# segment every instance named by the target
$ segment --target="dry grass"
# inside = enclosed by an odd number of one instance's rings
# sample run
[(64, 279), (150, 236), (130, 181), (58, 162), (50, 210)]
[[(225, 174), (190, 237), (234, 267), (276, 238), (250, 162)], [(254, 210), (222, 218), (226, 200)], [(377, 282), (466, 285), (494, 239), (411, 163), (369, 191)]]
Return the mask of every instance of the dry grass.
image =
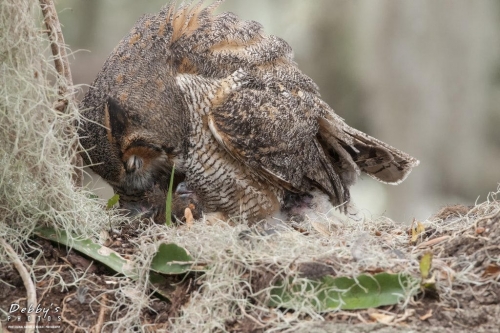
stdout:
[[(71, 161), (77, 153), (73, 147), (77, 137), (68, 136), (68, 129), (79, 121), (79, 113), (75, 105), (69, 105), (66, 113), (57, 112), (53, 107), (58, 98), (58, 77), (49, 54), (49, 44), (42, 26), (42, 20), (38, 1), (24, 1), (4, 0), (0, 5), (0, 166), (0, 238), (17, 251), (18, 258), (27, 266), (35, 282), (51, 278), (59, 283), (62, 290), (79, 283), (80, 278), (75, 278), (74, 282), (66, 284), (57, 271), (48, 266), (45, 270), (33, 269), (37, 261), (28, 257), (38, 246), (29, 240), (35, 227), (42, 225), (50, 225), (85, 238), (99, 239), (100, 232), (106, 225), (122, 223), (124, 218), (108, 215), (97, 201), (89, 199), (89, 192), (74, 189), (71, 178), (73, 170)], [(12, 263), (14, 260), (3, 247), (0, 251), (0, 267)]]

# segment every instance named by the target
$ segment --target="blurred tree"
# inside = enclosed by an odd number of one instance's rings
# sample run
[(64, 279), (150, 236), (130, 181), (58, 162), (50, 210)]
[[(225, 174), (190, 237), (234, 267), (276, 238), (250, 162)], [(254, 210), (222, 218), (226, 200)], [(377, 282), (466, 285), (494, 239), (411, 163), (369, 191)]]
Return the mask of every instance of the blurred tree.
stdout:
[(445, 202), (451, 203), (458, 201), (472, 204), (478, 195), (494, 190), (499, 179), (499, 149), (491, 146), (486, 138), (489, 103), (492, 97), (492, 75), (498, 64), (499, 47), (495, 41), (500, 40), (498, 0), (470, 1), (464, 0), (442, 1), (356, 1), (358, 62), (361, 66), (358, 76), (365, 93), (364, 115), (369, 118), (375, 136), (416, 156), (422, 162), (406, 182), (390, 191), (388, 215), (408, 220), (413, 215), (424, 218)]

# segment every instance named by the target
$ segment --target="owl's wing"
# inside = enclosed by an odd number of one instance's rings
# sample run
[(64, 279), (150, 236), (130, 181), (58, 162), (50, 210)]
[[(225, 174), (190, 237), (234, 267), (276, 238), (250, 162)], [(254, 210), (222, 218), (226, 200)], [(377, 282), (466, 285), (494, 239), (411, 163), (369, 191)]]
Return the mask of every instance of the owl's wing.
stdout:
[(219, 143), (235, 158), (249, 167), (250, 172), (254, 173), (276, 185), (294, 192), (301, 192), (310, 191), (313, 186), (320, 188), (330, 195), (334, 203), (339, 204), (348, 200), (348, 192), (338, 174), (334, 169), (316, 137), (318, 130), (317, 114), (312, 103), (299, 92), (283, 91), (269, 87), (263, 89), (255, 88), (244, 88), (234, 92), (221, 104), (211, 111), (208, 118), (208, 125), (212, 133)]
[(337, 115), (330, 109), (319, 119), (320, 131), (320, 135), (327, 143), (326, 147), (330, 156), (339, 155), (345, 159), (345, 164), (350, 164), (351, 170), (357, 172), (361, 171), (382, 182), (390, 184), (399, 184), (408, 176), (414, 166), (418, 166), (419, 161), (406, 153), (387, 144), (369, 135), (349, 126)]
[[(206, 8), (185, 6), (175, 12), (172, 6), (166, 7), (157, 18), (160, 31), (165, 32), (169, 45), (170, 62), (173, 72), (186, 79), (184, 94), (198, 98), (212, 100), (208, 121), (211, 132), (221, 145), (235, 158), (249, 167), (249, 171), (291, 191), (309, 191), (312, 186), (320, 188), (330, 195), (334, 204), (346, 201), (349, 196), (348, 186), (354, 182), (361, 170), (379, 180), (390, 183), (397, 183), (405, 178), (413, 166), (417, 165), (418, 161), (397, 150), (346, 125), (320, 97), (316, 84), (299, 70), (294, 60), (291, 47), (281, 38), (264, 35), (261, 25), (253, 21), (241, 21), (234, 14), (225, 13), (214, 16), (212, 12), (221, 0)], [(257, 82), (245, 82), (231, 79), (238, 70), (243, 72)], [(211, 91), (214, 86), (220, 87)]]
[(398, 184), (405, 180), (413, 168), (419, 164), (419, 161), (411, 156), (377, 139), (351, 127), (347, 126), (345, 133), (353, 138), (354, 143), (354, 147), (357, 151), (355, 161), (361, 171), (382, 182), (390, 184)]

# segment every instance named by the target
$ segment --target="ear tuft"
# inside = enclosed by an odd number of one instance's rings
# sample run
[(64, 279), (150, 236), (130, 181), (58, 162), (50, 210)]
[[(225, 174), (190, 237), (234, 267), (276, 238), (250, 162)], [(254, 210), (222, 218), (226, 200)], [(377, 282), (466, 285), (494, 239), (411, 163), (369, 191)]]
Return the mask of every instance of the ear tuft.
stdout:
[(127, 115), (123, 108), (119, 105), (117, 101), (110, 97), (107, 101), (105, 107), (105, 125), (107, 128), (108, 140), (111, 142), (118, 142), (123, 136), (127, 127), (128, 123)]

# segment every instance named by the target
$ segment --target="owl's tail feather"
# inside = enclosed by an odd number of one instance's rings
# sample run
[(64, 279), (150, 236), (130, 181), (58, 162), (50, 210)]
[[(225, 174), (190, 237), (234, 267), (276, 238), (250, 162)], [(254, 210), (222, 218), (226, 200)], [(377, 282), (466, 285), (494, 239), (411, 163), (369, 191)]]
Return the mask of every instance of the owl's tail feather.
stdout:
[[(332, 204), (336, 206), (341, 206), (350, 201), (350, 195), (348, 187), (341, 175), (332, 163), (325, 151), (324, 146), (320, 140), (315, 140), (314, 142), (316, 146), (321, 167), (317, 168), (312, 168), (309, 172), (307, 176), (314, 184), (317, 188), (321, 189), (329, 195)], [(339, 207), (345, 212), (345, 207)]]
[(355, 154), (355, 161), (361, 170), (379, 181), (390, 184), (396, 185), (404, 181), (414, 167), (418, 166), (419, 161), (411, 156), (381, 141), (353, 128), (346, 126), (345, 133), (354, 140), (354, 149), (358, 151)]
[(403, 152), (379, 140), (349, 126), (337, 115), (330, 111), (325, 117), (320, 119), (320, 130), (319, 134), (337, 172), (339, 172), (343, 180), (348, 186), (355, 181), (360, 172), (364, 172), (375, 179), (382, 182), (395, 185), (401, 183), (409, 174), (413, 168), (419, 164), (418, 160)]

